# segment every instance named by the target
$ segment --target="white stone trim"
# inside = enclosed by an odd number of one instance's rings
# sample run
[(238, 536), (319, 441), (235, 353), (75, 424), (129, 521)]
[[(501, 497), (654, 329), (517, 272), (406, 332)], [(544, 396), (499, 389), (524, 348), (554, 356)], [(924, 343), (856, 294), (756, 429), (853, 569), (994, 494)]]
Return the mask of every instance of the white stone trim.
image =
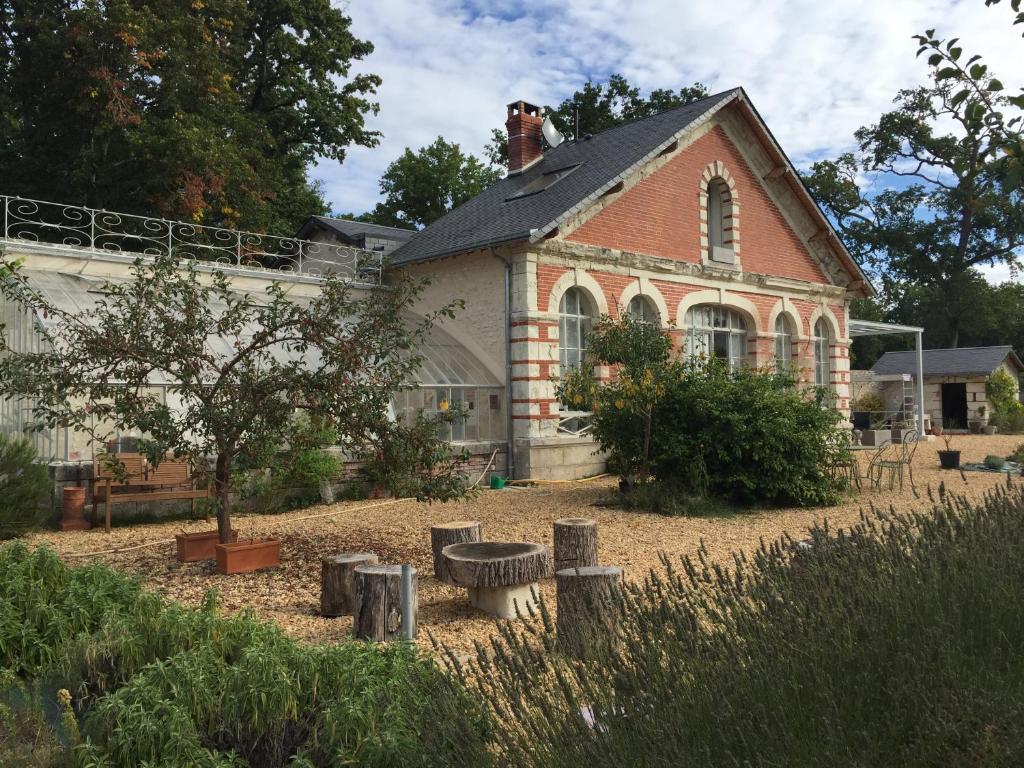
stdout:
[(783, 297), (774, 305), (770, 313), (765, 332), (774, 338), (775, 328), (776, 321), (780, 315), (787, 315), (795, 331), (793, 335), (793, 341), (805, 341), (809, 338), (804, 332), (804, 328), (799, 310), (794, 306), (791, 300)]
[(820, 305), (810, 315), (807, 328), (809, 337), (814, 339), (814, 328), (818, 319), (824, 318), (829, 326), (830, 334), (830, 344), (833, 345), (847, 340), (841, 335), (839, 322), (832, 310), (828, 306)]
[(672, 318), (665, 300), (658, 288), (647, 277), (639, 277), (634, 281), (629, 283), (623, 291), (618, 301), (620, 314), (626, 311), (632, 299), (639, 295), (651, 300), (659, 313), (662, 327), (666, 327), (671, 324)]
[(749, 324), (748, 331), (748, 339), (761, 334), (763, 330), (756, 305), (748, 299), (730, 293), (722, 289), (709, 289), (692, 292), (683, 298), (678, 307), (676, 323), (679, 328), (686, 329), (685, 318), (686, 312), (695, 306), (708, 304), (727, 307), (735, 310), (745, 317)]
[(707, 165), (702, 173), (698, 199), (700, 215), (700, 250), (702, 263), (724, 266), (711, 261), (710, 252), (709, 193), (711, 183), (716, 180), (722, 180), (727, 190), (721, 201), (723, 220), (723, 247), (731, 248), (735, 255), (735, 269), (740, 270), (740, 205), (735, 181), (725, 164), (718, 159)]
[(603, 291), (595, 279), (584, 270), (579, 268), (569, 270), (556, 281), (549, 296), (548, 307), (549, 314), (557, 317), (559, 313), (559, 304), (564, 293), (571, 287), (577, 287), (583, 290), (589, 297), (596, 309), (595, 321), (599, 316), (609, 314), (608, 304)]

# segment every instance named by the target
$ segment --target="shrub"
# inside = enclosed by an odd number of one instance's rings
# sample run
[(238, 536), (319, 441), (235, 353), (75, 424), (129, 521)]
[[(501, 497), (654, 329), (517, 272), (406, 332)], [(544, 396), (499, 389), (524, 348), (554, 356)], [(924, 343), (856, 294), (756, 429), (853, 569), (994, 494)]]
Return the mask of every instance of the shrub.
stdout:
[(212, 593), (199, 611), (171, 603), (100, 564), (69, 569), (47, 548), (31, 550), (19, 542), (0, 548), (0, 674), (15, 675), (27, 689), (70, 690), (85, 742), (76, 749), (79, 764), (103, 766), (245, 766), (395, 765), (428, 766), (487, 765), (487, 719), (467, 691), (411, 645), (377, 646), (353, 641), (327, 646), (304, 645), (285, 636), (277, 627), (246, 614), (227, 618), (218, 616)]
[(991, 408), (989, 423), (997, 427), (1002, 433), (1017, 433), (1024, 432), (1024, 407), (1018, 399), (1018, 388), (1016, 382), (1004, 369), (1001, 368), (988, 377), (986, 384), (986, 395)]
[(44, 503), (49, 491), (49, 484), (46, 467), (37, 461), (36, 450), (26, 438), (10, 438), (0, 433), (0, 539), (13, 538), (41, 525), (49, 513)]
[(703, 496), (699, 496), (681, 489), (670, 482), (653, 480), (636, 484), (619, 494), (616, 499), (622, 508), (627, 510), (644, 511), (667, 516), (706, 517), (727, 517), (735, 514), (735, 509), (717, 500)]
[(732, 372), (719, 360), (683, 361), (669, 359), (668, 335), (652, 326), (627, 319), (616, 323), (604, 317), (589, 340), (596, 364), (619, 364), (615, 378), (604, 384), (595, 383), (589, 365), (570, 370), (558, 390), (560, 399), (574, 407), (589, 407), (594, 413), (593, 434), (609, 457), (609, 467), (624, 477), (637, 477), (643, 482), (650, 474), (692, 496), (707, 496), (742, 505), (809, 505), (834, 503), (842, 496), (843, 483), (829, 475), (839, 413), (827, 405), (825, 390), (799, 390), (790, 373), (744, 369)]
[(997, 455), (987, 455), (984, 459), (984, 465), (988, 468), (994, 470), (1002, 470), (1005, 465), (1005, 458)]
[(495, 737), (501, 763), (516, 768), (601, 768), (628, 765), (659, 766), (986, 766), (1024, 765), (1024, 665), (1014, 663), (1024, 649), (1024, 488), (1007, 485), (989, 493), (981, 503), (943, 497), (929, 513), (869, 516), (851, 530), (834, 536), (826, 527), (813, 529), (809, 545), (797, 546), (788, 540), (763, 545), (752, 557), (737, 557), (731, 570), (712, 566), (702, 552), (626, 588), (621, 602), (620, 641), (610, 653), (590, 663), (562, 658), (549, 617), (524, 629), (504, 626), (502, 640), (463, 675), (488, 674), (488, 705), (506, 721)]

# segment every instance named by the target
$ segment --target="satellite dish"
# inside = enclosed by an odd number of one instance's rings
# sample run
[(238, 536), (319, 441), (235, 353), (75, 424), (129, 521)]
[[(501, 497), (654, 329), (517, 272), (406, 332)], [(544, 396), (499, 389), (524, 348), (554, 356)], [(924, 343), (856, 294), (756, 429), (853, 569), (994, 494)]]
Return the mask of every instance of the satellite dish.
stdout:
[(566, 138), (561, 134), (554, 125), (549, 116), (546, 116), (542, 125), (542, 134), (549, 145), (553, 148), (561, 144)]

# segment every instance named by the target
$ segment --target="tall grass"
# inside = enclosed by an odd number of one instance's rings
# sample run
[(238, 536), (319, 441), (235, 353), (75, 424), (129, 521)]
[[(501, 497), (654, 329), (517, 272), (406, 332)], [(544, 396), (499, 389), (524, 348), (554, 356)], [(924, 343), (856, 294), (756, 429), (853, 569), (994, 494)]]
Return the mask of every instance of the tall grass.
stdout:
[(709, 563), (705, 555), (671, 564), (624, 592), (621, 642), (609, 656), (587, 663), (560, 657), (549, 616), (525, 632), (510, 627), (461, 674), (479, 687), (502, 727), (494, 737), (504, 765), (538, 767), (683, 766), (1024, 766), (1024, 490), (1016, 485), (991, 491), (980, 504), (942, 494), (928, 514), (867, 514), (853, 530), (836, 534), (823, 527), (814, 530), (809, 547), (785, 541), (762, 545), (751, 558), (737, 557), (728, 570)]
[(55, 734), (67, 742), (74, 736), (74, 761), (81, 766), (363, 766), (452, 766), (488, 764), (486, 714), (459, 684), (414, 648), (403, 643), (387, 647), (355, 642), (316, 646), (297, 643), (271, 624), (247, 615), (219, 617), (212, 593), (200, 610), (187, 609), (141, 588), (139, 583), (100, 565), (67, 569), (51, 550), (16, 543), (0, 548), (0, 681), (5, 681), (9, 708), (20, 700), (39, 700), (51, 709), (58, 689), (70, 691), (74, 727), (61, 729), (51, 716)]

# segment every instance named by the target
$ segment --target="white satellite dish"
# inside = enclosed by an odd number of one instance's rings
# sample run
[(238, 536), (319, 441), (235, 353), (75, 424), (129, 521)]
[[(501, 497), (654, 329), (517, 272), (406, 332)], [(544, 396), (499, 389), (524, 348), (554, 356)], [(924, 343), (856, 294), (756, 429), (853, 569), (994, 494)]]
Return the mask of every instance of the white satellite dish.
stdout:
[(549, 146), (553, 148), (561, 144), (566, 138), (561, 134), (554, 125), (549, 116), (546, 116), (542, 125), (542, 133)]

